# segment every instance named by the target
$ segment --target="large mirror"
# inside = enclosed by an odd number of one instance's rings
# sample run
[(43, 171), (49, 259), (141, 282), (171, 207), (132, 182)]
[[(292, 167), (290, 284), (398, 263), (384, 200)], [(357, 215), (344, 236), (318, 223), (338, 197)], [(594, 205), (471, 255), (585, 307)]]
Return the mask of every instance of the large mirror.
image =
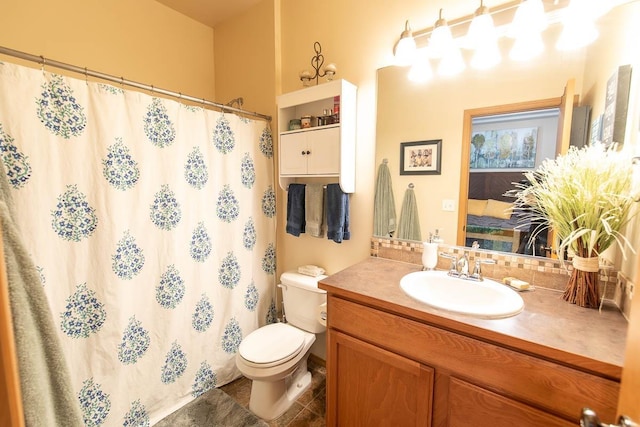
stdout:
[[(578, 140), (589, 142), (593, 126), (599, 123), (604, 112), (607, 82), (619, 72), (619, 67), (636, 62), (640, 52), (638, 45), (632, 41), (638, 38), (636, 23), (640, 21), (640, 2), (630, 2), (615, 7), (597, 21), (599, 38), (588, 47), (569, 52), (556, 50), (554, 46), (561, 30), (561, 25), (550, 26), (543, 34), (546, 49), (543, 54), (526, 62), (511, 61), (507, 56), (513, 40), (501, 38), (502, 63), (489, 70), (481, 71), (468, 68), (457, 76), (448, 78), (435, 75), (430, 81), (421, 84), (413, 83), (407, 78), (408, 68), (392, 66), (378, 69), (376, 168), (386, 159), (390, 172), (397, 214), (399, 218), (406, 191), (412, 185), (417, 205), (422, 241), (437, 230), (446, 243), (466, 246), (473, 238), (467, 239), (467, 212), (478, 207), (469, 205), (470, 184), (478, 180), (471, 175), (485, 173), (492, 168), (471, 167), (470, 160), (476, 149), (472, 143), (474, 135), (489, 131), (538, 129), (536, 142), (540, 144), (558, 129), (564, 129), (566, 142), (557, 145), (556, 134), (552, 137), (556, 153), (567, 149), (573, 111), (579, 112), (574, 117), (574, 129), (578, 123), (586, 134)], [(401, 143), (442, 140), (440, 174), (400, 174)], [(556, 107), (555, 125), (517, 122), (496, 125), (491, 118), (497, 114), (516, 111), (518, 106), (523, 110), (532, 111), (537, 103), (544, 110)], [(506, 168), (517, 174), (531, 168), (530, 164)], [(540, 151), (543, 147), (537, 146), (537, 162), (550, 155)], [(518, 245), (515, 241), (502, 250), (516, 253)], [(493, 199), (479, 195), (477, 199)], [(490, 181), (484, 186), (494, 186)]]

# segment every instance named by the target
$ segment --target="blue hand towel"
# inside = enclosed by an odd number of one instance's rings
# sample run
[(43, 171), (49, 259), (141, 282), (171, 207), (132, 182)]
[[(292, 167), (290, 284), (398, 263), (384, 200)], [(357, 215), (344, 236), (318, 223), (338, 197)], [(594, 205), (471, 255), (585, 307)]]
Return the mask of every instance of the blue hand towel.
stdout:
[(297, 237), (301, 234), (305, 232), (305, 184), (297, 184), (293, 183), (288, 185), (287, 212), (287, 217), (286, 232)]
[(349, 218), (349, 200), (348, 195), (343, 192), (338, 184), (327, 184), (327, 191), (326, 199), (327, 207), (327, 237), (337, 243), (350, 239)]

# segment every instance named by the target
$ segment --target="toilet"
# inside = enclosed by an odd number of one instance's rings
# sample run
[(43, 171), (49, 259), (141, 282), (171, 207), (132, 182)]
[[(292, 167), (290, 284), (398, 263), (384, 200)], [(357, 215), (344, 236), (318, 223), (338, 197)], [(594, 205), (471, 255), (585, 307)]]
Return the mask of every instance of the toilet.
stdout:
[(243, 375), (252, 380), (249, 408), (254, 414), (267, 421), (274, 419), (284, 413), (311, 384), (311, 374), (307, 368), (307, 359), (317, 334), (326, 331), (326, 291), (317, 288), (318, 281), (326, 277), (324, 275), (313, 277), (290, 271), (281, 274), (281, 283), (277, 286), (282, 289), (284, 313), (287, 323), (274, 323), (258, 328), (245, 337), (240, 344), (236, 356), (236, 365)]

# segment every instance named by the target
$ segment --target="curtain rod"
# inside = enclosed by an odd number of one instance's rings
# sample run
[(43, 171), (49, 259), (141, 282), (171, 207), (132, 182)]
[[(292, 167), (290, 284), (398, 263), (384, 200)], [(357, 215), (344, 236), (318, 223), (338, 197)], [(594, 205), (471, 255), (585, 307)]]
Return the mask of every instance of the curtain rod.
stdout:
[(271, 116), (255, 112), (252, 112), (199, 98), (168, 90), (163, 89), (129, 80), (123, 78), (76, 66), (23, 52), (0, 46), (0, 53), (41, 64), (43, 66), (50, 66), (116, 83), (133, 87), (143, 90), (197, 103), (217, 108), (225, 112), (234, 112), (264, 119), (268, 121), (272, 120)]

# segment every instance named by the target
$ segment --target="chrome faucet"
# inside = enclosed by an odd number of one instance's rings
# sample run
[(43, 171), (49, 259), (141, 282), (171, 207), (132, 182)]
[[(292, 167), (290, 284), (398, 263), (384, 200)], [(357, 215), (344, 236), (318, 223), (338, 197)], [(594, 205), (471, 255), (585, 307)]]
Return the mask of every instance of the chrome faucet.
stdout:
[(451, 260), (451, 264), (448, 273), (449, 276), (464, 278), (467, 278), (469, 275), (469, 262), (468, 255), (465, 253), (461, 256), (459, 258), (454, 255), (441, 252), (439, 255), (443, 257)]
[(448, 273), (449, 276), (456, 277), (467, 280), (482, 281), (483, 279), (481, 268), (481, 264), (494, 264), (497, 262), (492, 259), (483, 259), (476, 257), (473, 271), (470, 275), (469, 268), (469, 260), (468, 253), (463, 253), (459, 258), (452, 254), (448, 254), (440, 251), (439, 256), (452, 260)]

